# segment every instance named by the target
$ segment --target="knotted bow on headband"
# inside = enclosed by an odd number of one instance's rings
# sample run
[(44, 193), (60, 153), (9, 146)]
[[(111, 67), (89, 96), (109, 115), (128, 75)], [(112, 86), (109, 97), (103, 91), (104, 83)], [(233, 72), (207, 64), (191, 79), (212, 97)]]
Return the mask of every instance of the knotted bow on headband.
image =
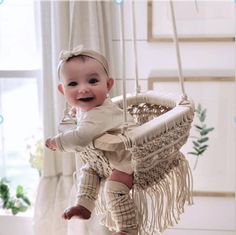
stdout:
[(69, 59), (73, 57), (81, 55), (90, 57), (94, 59), (100, 63), (103, 67), (109, 77), (109, 68), (108, 63), (105, 57), (99, 53), (95, 51), (91, 50), (88, 50), (84, 49), (83, 45), (80, 45), (74, 48), (70, 51), (68, 51), (64, 50), (60, 52), (59, 58), (60, 60), (58, 68), (58, 75), (61, 66), (63, 62), (65, 62)]
[(74, 56), (76, 56), (80, 55), (83, 51), (83, 45), (80, 45), (76, 47), (70, 51), (63, 50), (60, 52), (59, 59), (63, 61), (67, 61), (70, 58)]

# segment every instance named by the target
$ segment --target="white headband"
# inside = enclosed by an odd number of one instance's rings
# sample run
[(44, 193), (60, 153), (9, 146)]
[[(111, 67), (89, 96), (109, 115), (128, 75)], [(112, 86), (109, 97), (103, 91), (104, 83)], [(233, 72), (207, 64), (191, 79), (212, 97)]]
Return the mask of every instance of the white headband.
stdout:
[(83, 45), (80, 45), (74, 48), (70, 51), (62, 50), (60, 53), (59, 57), (60, 61), (58, 65), (58, 77), (60, 74), (60, 68), (63, 63), (67, 61), (71, 58), (81, 55), (90, 57), (94, 59), (100, 63), (103, 67), (109, 77), (109, 68), (108, 63), (105, 57), (99, 53), (95, 51), (91, 50), (88, 50), (84, 49)]

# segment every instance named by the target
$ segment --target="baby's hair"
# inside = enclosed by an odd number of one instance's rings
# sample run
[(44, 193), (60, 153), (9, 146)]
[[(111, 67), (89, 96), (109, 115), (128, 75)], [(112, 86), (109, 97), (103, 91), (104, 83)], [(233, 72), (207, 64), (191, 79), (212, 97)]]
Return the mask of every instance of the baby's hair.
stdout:
[(91, 57), (84, 55), (79, 55), (71, 57), (67, 60), (65, 61), (67, 62), (71, 61), (73, 59), (79, 59), (83, 62), (85, 62), (88, 58), (92, 58)]

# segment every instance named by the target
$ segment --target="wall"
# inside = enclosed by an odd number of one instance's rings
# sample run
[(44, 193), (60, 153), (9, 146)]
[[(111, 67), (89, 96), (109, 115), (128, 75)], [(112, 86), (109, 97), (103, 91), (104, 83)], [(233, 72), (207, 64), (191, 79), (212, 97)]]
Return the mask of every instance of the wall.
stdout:
[[(166, 232), (165, 235), (182, 235), (186, 234), (195, 235), (228, 235), (235, 234), (235, 200), (231, 192), (235, 192), (235, 158), (236, 154), (235, 143), (236, 138), (234, 120), (236, 107), (235, 96), (235, 81), (224, 81), (225, 78), (233, 78), (235, 69), (235, 46), (234, 42), (180, 42), (180, 49), (184, 75), (190, 77), (194, 77), (198, 80), (207, 78), (204, 82), (198, 81), (185, 82), (187, 94), (194, 100), (196, 104), (201, 103), (203, 107), (207, 108), (207, 123), (209, 127), (215, 127), (214, 132), (210, 133), (210, 146), (206, 153), (199, 161), (197, 168), (193, 171), (194, 183), (194, 191), (211, 193), (210, 195), (227, 195), (230, 197), (195, 197), (195, 203), (183, 216), (180, 224), (172, 229)], [(138, 72), (141, 86), (144, 91), (148, 89), (148, 85), (153, 77), (156, 78), (149, 88), (159, 91), (172, 92), (179, 92), (180, 88), (177, 82), (163, 82), (163, 78), (177, 76), (177, 67), (174, 43), (168, 42), (149, 42), (147, 38), (147, 1), (136, 1), (136, 7), (135, 5), (137, 32)], [(131, 8), (129, 1), (125, 1), (125, 35), (127, 92), (134, 92), (134, 66), (132, 40)], [(119, 32), (118, 5), (114, 4), (113, 7), (114, 21), (113, 32), (113, 44), (117, 52), (115, 67), (115, 74), (118, 93), (122, 94), (120, 40)], [(191, 140), (189, 140), (185, 147), (181, 150), (185, 153), (192, 149)], [(191, 167), (193, 167), (195, 160), (192, 156), (187, 156), (190, 162)], [(194, 135), (194, 128), (190, 135)]]
[(4, 215), (0, 215), (0, 235), (16, 235), (14, 234), (21, 235), (33, 235), (33, 226), (32, 217), (28, 216), (18, 216)]
[[(138, 64), (139, 76), (141, 80), (146, 80), (148, 77), (170, 72), (176, 71), (177, 69), (176, 57), (174, 44), (170, 42), (149, 42), (147, 36), (147, 1), (134, 1), (136, 2), (135, 6), (137, 39), (138, 55)], [(182, 62), (184, 73), (191, 71), (196, 71), (206, 75), (212, 73), (215, 75), (218, 73), (222, 74), (229, 74), (234, 75), (235, 59), (234, 46), (234, 42), (208, 42), (192, 43), (190, 42), (186, 43), (181, 42), (180, 46)], [(134, 79), (134, 67), (132, 41), (132, 31), (131, 12), (130, 1), (125, 1), (125, 7), (124, 11), (125, 19), (125, 32), (126, 66), (126, 79)], [(113, 4), (114, 26), (113, 27), (113, 44), (117, 51), (115, 74), (119, 80), (121, 77), (121, 70), (119, 66), (121, 57), (119, 47), (120, 47), (119, 22), (119, 14), (118, 5)]]

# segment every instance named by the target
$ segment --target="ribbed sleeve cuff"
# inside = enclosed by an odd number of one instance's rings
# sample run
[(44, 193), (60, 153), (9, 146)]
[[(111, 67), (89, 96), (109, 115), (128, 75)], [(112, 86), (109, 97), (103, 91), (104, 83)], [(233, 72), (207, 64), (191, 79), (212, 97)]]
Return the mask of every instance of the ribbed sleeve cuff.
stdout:
[(60, 137), (61, 139), (62, 134), (58, 134), (55, 138), (55, 140), (58, 150), (62, 151), (66, 151), (65, 150), (62, 145), (61, 141)]

